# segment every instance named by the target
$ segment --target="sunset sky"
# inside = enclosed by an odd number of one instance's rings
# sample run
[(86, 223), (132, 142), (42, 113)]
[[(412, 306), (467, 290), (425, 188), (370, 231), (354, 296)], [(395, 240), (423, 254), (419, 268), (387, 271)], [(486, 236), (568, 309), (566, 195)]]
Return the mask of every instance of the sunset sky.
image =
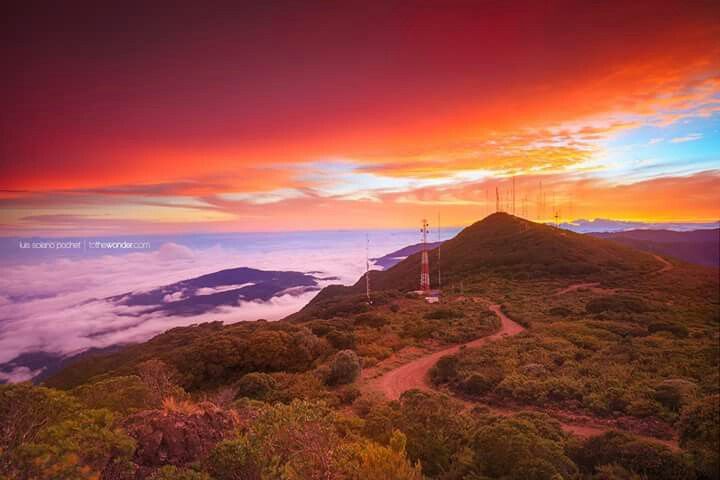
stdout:
[[(446, 225), (465, 225), (494, 210), (496, 186), (507, 204), (513, 176), (516, 184), (516, 213), (547, 221), (557, 209), (562, 218), (604, 218), (657, 221), (713, 221), (720, 218), (720, 7), (718, 2), (606, 2), (588, 9), (585, 2), (417, 2), (258, 2), (254, 5), (209, 9), (197, 2), (160, 8), (121, 3), (115, 8), (78, 3), (6, 12), (2, 36), (3, 105), (0, 115), (0, 235), (67, 235), (292, 230), (415, 226), (424, 215), (434, 219), (439, 211)], [(538, 201), (541, 181), (545, 208)]]

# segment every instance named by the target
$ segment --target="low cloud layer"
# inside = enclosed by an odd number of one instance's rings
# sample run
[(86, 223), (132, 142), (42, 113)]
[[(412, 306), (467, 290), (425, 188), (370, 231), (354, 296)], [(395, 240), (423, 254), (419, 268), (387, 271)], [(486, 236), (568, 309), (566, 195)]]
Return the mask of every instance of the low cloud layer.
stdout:
[[(260, 248), (233, 249), (218, 245), (203, 249), (192, 249), (186, 246), (172, 243), (165, 244), (155, 251), (78, 259), (58, 259), (31, 264), (7, 265), (0, 281), (0, 364), (10, 361), (23, 353), (41, 351), (61, 355), (72, 355), (91, 348), (100, 348), (122, 343), (143, 341), (170, 328), (211, 321), (235, 322), (259, 319), (277, 320), (295, 312), (308, 302), (317, 292), (285, 292), (266, 302), (242, 301), (235, 306), (221, 307), (205, 314), (192, 316), (173, 316), (160, 312), (142, 313), (146, 306), (126, 306), (106, 300), (109, 296), (146, 290), (227, 268), (247, 266), (268, 270), (320, 271), (319, 277), (336, 276), (344, 283), (353, 283), (361, 273), (364, 253), (364, 241), (329, 242), (322, 248), (304, 240)], [(29, 368), (5, 369), (0, 380), (21, 381), (40, 373)], [(381, 251), (401, 245), (404, 240), (390, 237)]]

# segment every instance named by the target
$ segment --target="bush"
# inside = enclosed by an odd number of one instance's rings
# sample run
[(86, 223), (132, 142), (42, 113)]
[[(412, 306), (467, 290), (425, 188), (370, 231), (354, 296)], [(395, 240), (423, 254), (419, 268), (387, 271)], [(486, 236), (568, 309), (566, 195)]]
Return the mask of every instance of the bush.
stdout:
[(407, 449), (409, 457), (414, 461), (420, 461), (425, 474), (432, 478), (450, 470), (455, 458), (468, 443), (471, 429), (471, 419), (464, 414), (462, 404), (444, 395), (430, 394), (415, 390), (411, 390), (403, 393), (400, 399), (399, 415), (394, 421), (391, 414), (388, 419), (394, 422), (394, 428), (402, 429), (403, 433), (407, 436)]
[(77, 412), (72, 418), (43, 428), (35, 441), (22, 444), (17, 451), (16, 469), (24, 475), (10, 478), (31, 478), (35, 480), (55, 480), (59, 479), (88, 480), (99, 478), (102, 471), (128, 471), (131, 466), (130, 461), (135, 445), (133, 439), (115, 426), (115, 419), (108, 410), (83, 410)]
[(589, 313), (613, 312), (618, 313), (643, 313), (650, 309), (643, 300), (638, 298), (620, 295), (612, 295), (594, 299), (588, 302), (585, 309)]
[(138, 376), (132, 375), (131, 376), (113, 377), (77, 387), (70, 392), (77, 397), (86, 405), (91, 408), (106, 408), (124, 414), (131, 413), (143, 409), (156, 408), (160, 406), (159, 397), (153, 392), (148, 387)]
[(365, 442), (357, 444), (349, 449), (351, 457), (347, 466), (347, 478), (354, 480), (386, 479), (391, 480), (423, 480), (419, 462), (413, 466), (407, 458), (405, 450), (406, 436), (395, 429), (390, 439), (389, 447), (385, 447), (372, 442)]
[(475, 373), (471, 374), (468, 378), (463, 381), (460, 387), (465, 393), (472, 395), (482, 395), (490, 392), (503, 380), (504, 376), (503, 371), (498, 368), (484, 368)]
[(565, 307), (554, 307), (549, 310), (549, 315), (559, 317), (565, 317), (570, 316), (573, 312), (569, 309)]
[(681, 379), (667, 379), (655, 387), (654, 399), (671, 411), (679, 411), (685, 405), (691, 402), (697, 394), (698, 386), (693, 382)]
[(328, 333), (326, 337), (329, 342), (333, 348), (338, 349), (351, 349), (355, 348), (356, 344), (356, 339), (354, 333), (350, 332), (346, 332), (337, 330), (333, 330)]
[(699, 471), (707, 478), (716, 478), (720, 469), (720, 395), (712, 395), (696, 401), (684, 409), (679, 422), (680, 442), (681, 446), (687, 449)]
[(169, 465), (161, 468), (148, 477), (148, 480), (213, 480), (210, 476), (205, 473), (185, 468), (179, 468)]
[(378, 328), (383, 326), (387, 324), (388, 320), (384, 317), (380, 315), (373, 313), (363, 313), (355, 317), (354, 322), (355, 326), (366, 326), (374, 328)]
[(592, 475), (600, 466), (615, 463), (644, 477), (659, 480), (677, 480), (694, 478), (693, 470), (683, 459), (680, 455), (675, 454), (666, 447), (653, 443), (641, 440), (624, 433), (616, 432), (609, 432), (599, 436), (590, 438), (571, 449), (570, 455), (582, 470)]
[(271, 375), (258, 372), (253, 372), (243, 376), (236, 384), (237, 392), (236, 398), (239, 397), (245, 397), (258, 400), (267, 400), (276, 387), (276, 381)]
[(446, 383), (456, 377), (457, 375), (458, 358), (452, 355), (448, 355), (440, 358), (430, 371), (430, 376), (433, 383), (438, 384)]
[(333, 423), (334, 417), (331, 411), (322, 403), (313, 403), (302, 401), (294, 401), (289, 405), (277, 404), (263, 408), (256, 419), (247, 430), (242, 441), (247, 443), (247, 462), (257, 466), (263, 479), (286, 479), (290, 480), (332, 478), (341, 478), (339, 461), (344, 449), (338, 447), (342, 441)]
[(447, 308), (438, 308), (434, 310), (425, 314), (424, 318), (431, 320), (444, 320), (464, 317), (464, 312), (455, 309)]
[(210, 474), (214, 480), (255, 480), (260, 478), (259, 468), (255, 463), (250, 445), (246, 437), (240, 437), (232, 440), (228, 440), (218, 443), (210, 453), (205, 463), (205, 468)]
[(548, 478), (577, 478), (577, 468), (564, 452), (564, 436), (558, 424), (545, 415), (519, 415), (515, 417), (498, 419), (478, 431), (472, 443), (474, 456), (473, 467), (481, 475), (492, 478)]
[(355, 352), (351, 350), (342, 350), (336, 354), (332, 362), (330, 372), (326, 380), (327, 385), (338, 385), (352, 383), (359, 377), (361, 370), (361, 364), (360, 360)]
[(653, 322), (648, 327), (648, 332), (652, 334), (659, 332), (668, 332), (674, 335), (679, 338), (688, 338), (689, 334), (687, 327), (683, 325), (663, 322)]

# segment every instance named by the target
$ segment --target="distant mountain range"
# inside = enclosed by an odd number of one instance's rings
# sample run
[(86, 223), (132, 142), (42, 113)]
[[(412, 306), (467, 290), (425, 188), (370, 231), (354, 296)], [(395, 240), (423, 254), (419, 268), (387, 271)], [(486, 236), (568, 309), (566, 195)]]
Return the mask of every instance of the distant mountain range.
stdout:
[(678, 231), (691, 231), (703, 229), (715, 229), (719, 227), (719, 222), (694, 223), (682, 222), (665, 222), (653, 223), (617, 220), (605, 219), (595, 219), (591, 220), (583, 219), (579, 219), (559, 224), (560, 228), (573, 231), (579, 233), (602, 232), (616, 232), (640, 229), (665, 230)]
[(320, 278), (309, 274), (291, 271), (267, 271), (250, 268), (241, 267), (220, 271), (175, 283), (144, 292), (131, 292), (106, 298), (105, 300), (128, 306), (147, 306), (147, 309), (140, 311), (137, 315), (159, 312), (169, 315), (198, 315), (223, 306), (235, 306), (241, 301), (267, 301), (274, 297), (286, 294), (299, 295), (309, 291), (319, 290), (318, 280), (337, 280), (336, 276)]
[(437, 242), (429, 242), (425, 244), (420, 243), (411, 245), (392, 252), (380, 257), (371, 259), (374, 265), (379, 266), (386, 270), (392, 267), (409, 256), (421, 251), (424, 247), (431, 250), (436, 248), (444, 242), (439, 241)]
[(615, 241), (637, 249), (674, 257), (688, 262), (717, 268), (720, 264), (720, 229), (714, 229), (698, 230), (686, 232), (663, 230), (632, 230), (621, 232), (593, 232), (588, 234), (596, 237)]
[[(337, 280), (337, 277), (319, 277), (306, 273), (291, 271), (267, 271), (250, 268), (240, 267), (220, 271), (185, 280), (146, 291), (130, 292), (98, 300), (115, 304), (136, 307), (145, 307), (126, 314), (138, 317), (140, 322), (144, 321), (142, 317), (147, 314), (154, 313), (170, 316), (191, 316), (203, 314), (224, 306), (237, 306), (240, 301), (251, 301), (264, 302), (281, 295), (300, 295), (307, 292), (320, 290), (319, 281), (328, 280)], [(43, 351), (26, 352), (5, 363), (0, 364), (0, 385), (6, 381), (16, 381), (32, 378), (36, 383), (43, 380), (68, 364), (91, 353), (108, 352), (121, 348), (117, 344), (103, 349), (91, 349), (76, 355), (67, 356)], [(99, 335), (111, 332), (109, 329), (95, 333)]]

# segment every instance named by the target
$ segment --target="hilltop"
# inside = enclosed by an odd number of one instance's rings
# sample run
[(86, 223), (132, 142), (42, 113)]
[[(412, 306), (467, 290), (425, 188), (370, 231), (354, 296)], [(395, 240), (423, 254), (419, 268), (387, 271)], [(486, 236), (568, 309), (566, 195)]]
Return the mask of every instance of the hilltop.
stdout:
[[(523, 282), (531, 280), (565, 282), (581, 279), (588, 282), (616, 283), (633, 276), (643, 275), (656, 269), (658, 261), (650, 254), (612, 242), (533, 222), (504, 213), (494, 213), (462, 230), (457, 236), (444, 242), (441, 247), (441, 270), (443, 286), (447, 289), (488, 277), (493, 279)], [(414, 290), (418, 287), (420, 256), (417, 251), (385, 271), (370, 271), (370, 282), (374, 290)], [(365, 291), (364, 277), (351, 287), (331, 286), (324, 289), (305, 309), (310, 311), (317, 304), (338, 296), (359, 294)], [(429, 251), (432, 288), (437, 287), (437, 246)]]
[[(68, 454), (77, 461), (66, 468), (85, 468), (103, 480), (277, 478), (277, 469), (298, 473), (295, 478), (375, 478), (456, 480), (474, 478), (654, 478), (658, 479), (715, 478), (718, 464), (718, 327), (720, 323), (717, 270), (687, 264), (605, 240), (533, 223), (505, 214), (494, 214), (472, 225), (442, 245), (444, 288), (441, 304), (430, 305), (413, 292), (418, 281), (419, 253), (412, 254), (387, 271), (371, 271), (371, 303), (365, 298), (363, 278), (352, 287), (325, 287), (305, 309), (279, 322), (208, 323), (169, 330), (145, 343), (128, 346), (117, 352), (88, 355), (47, 379), (43, 389), (26, 385), (0, 386), (0, 420), (21, 410), (43, 427), (32, 433), (31, 451), (45, 452), (42, 464), (34, 463), (13, 437), (0, 446), (9, 452), (10, 466), (0, 463), (0, 473), (16, 474), (12, 462), (27, 469), (46, 468), (53, 476)], [(435, 279), (437, 250), (430, 254)], [(104, 440), (87, 448), (99, 434)]]

